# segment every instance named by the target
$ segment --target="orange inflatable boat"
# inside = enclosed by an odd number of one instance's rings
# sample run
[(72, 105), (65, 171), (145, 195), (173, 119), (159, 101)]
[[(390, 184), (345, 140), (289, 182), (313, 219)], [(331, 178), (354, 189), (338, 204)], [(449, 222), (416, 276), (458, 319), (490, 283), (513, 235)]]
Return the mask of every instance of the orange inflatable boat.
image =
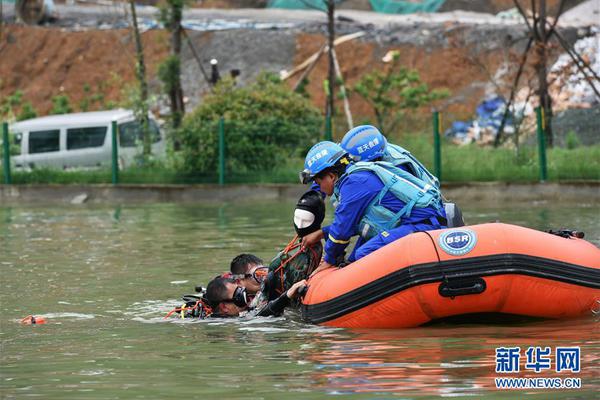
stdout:
[(435, 319), (471, 313), (502, 313), (552, 318), (572, 317), (592, 313), (600, 300), (600, 249), (587, 241), (573, 237), (563, 237), (509, 224), (491, 223), (450, 229), (415, 233), (398, 240), (344, 268), (326, 270), (312, 277), (301, 307), (302, 317), (308, 322), (337, 327), (360, 328), (394, 328), (415, 327)]

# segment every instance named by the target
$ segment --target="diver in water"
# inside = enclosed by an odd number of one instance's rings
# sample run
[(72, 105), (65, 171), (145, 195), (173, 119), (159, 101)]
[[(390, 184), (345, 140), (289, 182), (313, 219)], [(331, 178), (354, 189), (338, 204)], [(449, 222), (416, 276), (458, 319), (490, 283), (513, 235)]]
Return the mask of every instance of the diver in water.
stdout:
[[(183, 318), (204, 318), (209, 315), (218, 316), (235, 316), (252, 309), (254, 314), (261, 316), (278, 315), (290, 304), (297, 305), (293, 300), (298, 300), (298, 290), (305, 285), (304, 281), (317, 267), (321, 259), (323, 248), (320, 242), (305, 247), (301, 247), (301, 238), (320, 229), (325, 215), (325, 205), (323, 199), (319, 193), (311, 190), (303, 194), (297, 203), (294, 213), (294, 228), (297, 235), (284, 249), (275, 256), (267, 268), (260, 258), (251, 254), (240, 254), (233, 259), (230, 266), (231, 271), (215, 277), (208, 285), (206, 291), (199, 289), (200, 295), (184, 295), (185, 304), (168, 314), (176, 312)], [(299, 282), (304, 282), (303, 286), (295, 284)]]
[(306, 280), (302, 280), (294, 284), (284, 293), (274, 300), (270, 301), (260, 301), (261, 296), (257, 296), (251, 302), (248, 296), (246, 288), (237, 285), (234, 280), (218, 276), (208, 284), (205, 297), (209, 304), (212, 310), (212, 317), (264, 316), (278, 316), (282, 314), (285, 308), (291, 304), (292, 299), (297, 299), (303, 287), (306, 287)]
[(302, 195), (297, 204), (294, 213), (294, 226), (297, 236), (280, 252), (276, 255), (267, 267), (263, 266), (263, 261), (258, 257), (252, 254), (240, 254), (233, 259), (230, 266), (230, 272), (220, 275), (224, 278), (232, 279), (237, 285), (246, 289), (249, 298), (251, 298), (259, 292), (269, 300), (274, 300), (290, 288), (294, 283), (307, 278), (318, 265), (322, 255), (323, 245), (319, 242), (301, 249), (300, 241), (303, 237), (320, 229), (325, 215), (325, 202), (318, 192), (310, 190)]

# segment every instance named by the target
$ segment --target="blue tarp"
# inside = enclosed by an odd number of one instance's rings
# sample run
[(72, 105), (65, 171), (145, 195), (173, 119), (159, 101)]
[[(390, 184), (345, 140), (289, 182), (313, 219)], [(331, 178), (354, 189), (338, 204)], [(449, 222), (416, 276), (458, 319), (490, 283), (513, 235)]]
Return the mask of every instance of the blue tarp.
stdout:
[[(414, 1), (392, 0), (370, 0), (371, 7), (375, 12), (384, 13), (409, 14), (423, 12), (435, 12), (444, 4), (445, 0), (428, 0)], [(299, 9), (315, 9), (326, 10), (326, 0), (269, 0), (268, 4), (268, 8)], [(342, 0), (335, 0), (336, 4), (344, 1)]]
[[(269, 0), (267, 8), (299, 9), (317, 9), (325, 11), (327, 9), (325, 0)], [(336, 4), (341, 2), (343, 0), (335, 0)]]
[[(471, 121), (454, 121), (449, 129), (445, 133), (446, 136), (454, 137), (460, 140), (467, 139), (468, 133), (471, 128), (477, 128), (478, 130), (487, 129), (496, 137), (506, 108), (506, 101), (501, 97), (498, 96), (482, 102), (476, 107), (476, 118)], [(514, 128), (513, 116), (509, 113), (505, 122), (505, 132), (511, 132)]]
[(444, 4), (445, 0), (429, 0), (413, 1), (391, 0), (370, 0), (371, 7), (374, 11), (382, 13), (401, 14), (426, 13), (431, 13), (435, 12)]

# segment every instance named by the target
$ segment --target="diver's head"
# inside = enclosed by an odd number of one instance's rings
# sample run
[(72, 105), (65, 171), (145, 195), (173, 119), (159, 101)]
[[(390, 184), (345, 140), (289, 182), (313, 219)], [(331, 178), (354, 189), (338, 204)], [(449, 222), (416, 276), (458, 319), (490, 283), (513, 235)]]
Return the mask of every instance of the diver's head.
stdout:
[(239, 285), (247, 289), (248, 293), (255, 294), (260, 290), (262, 281), (267, 274), (268, 267), (263, 266), (263, 261), (258, 257), (252, 254), (241, 254), (232, 259), (230, 267), (231, 274), (229, 277), (235, 281)]
[(236, 317), (243, 311), (247, 310), (248, 306), (248, 298), (246, 288), (240, 286), (232, 279), (216, 276), (208, 285), (206, 291), (206, 298), (210, 305), (215, 315), (219, 316)]
[(313, 190), (303, 193), (297, 204), (294, 213), (294, 227), (299, 237), (303, 237), (320, 229), (325, 215), (325, 204), (321, 193)]

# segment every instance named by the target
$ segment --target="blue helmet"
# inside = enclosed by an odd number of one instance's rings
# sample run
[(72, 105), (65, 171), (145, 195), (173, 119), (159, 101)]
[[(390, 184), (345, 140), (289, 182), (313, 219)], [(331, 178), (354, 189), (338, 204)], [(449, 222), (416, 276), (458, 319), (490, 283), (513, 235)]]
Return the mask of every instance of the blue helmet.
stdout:
[(327, 141), (323, 141), (314, 145), (308, 152), (305, 159), (304, 170), (300, 172), (300, 181), (304, 184), (306, 184), (313, 180), (316, 175), (327, 168), (334, 166), (338, 161), (344, 157), (347, 153), (341, 146), (333, 142)]
[(345, 134), (340, 144), (343, 149), (348, 152), (355, 161), (371, 161), (383, 156), (387, 145), (387, 141), (385, 137), (376, 127), (369, 125), (362, 125), (353, 128)]

